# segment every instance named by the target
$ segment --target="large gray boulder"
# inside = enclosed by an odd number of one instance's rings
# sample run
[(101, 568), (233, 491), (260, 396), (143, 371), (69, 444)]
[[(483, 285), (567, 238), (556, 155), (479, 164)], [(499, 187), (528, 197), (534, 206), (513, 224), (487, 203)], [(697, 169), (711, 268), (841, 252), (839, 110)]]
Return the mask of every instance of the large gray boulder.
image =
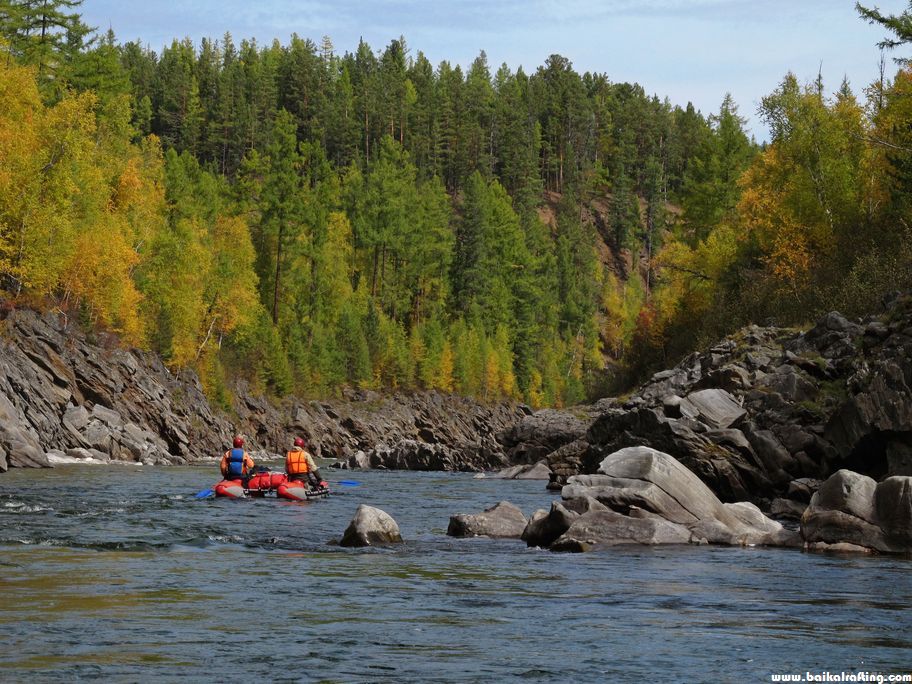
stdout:
[(888, 538), (909, 548), (912, 541), (912, 477), (906, 476), (894, 476), (886, 479), (878, 484), (875, 490), (874, 499), (876, 519)]
[[(633, 506), (654, 512), (673, 522), (684, 523), (695, 523), (699, 518), (690, 512), (663, 489), (653, 482), (632, 478), (617, 478), (602, 474), (580, 475), (571, 477), (561, 491), (562, 498), (570, 500), (585, 496), (591, 496), (612, 510), (625, 511)], [(648, 447), (633, 447), (637, 449), (648, 449)]]
[(653, 497), (644, 497), (635, 504), (640, 507), (652, 511), (673, 522), (686, 523), (708, 518), (715, 518), (730, 526), (737, 521), (724, 507), (719, 499), (695, 474), (669, 455), (647, 447), (630, 447), (611, 454), (602, 461), (598, 471), (609, 477), (628, 482), (635, 488), (643, 487), (644, 491), (654, 493)]
[(891, 553), (912, 553), (912, 476), (893, 476), (879, 483), (868, 477), (844, 469), (838, 471), (824, 482), (813, 496), (801, 519), (801, 534), (811, 549), (828, 548), (836, 544), (840, 549), (851, 548)]
[(89, 419), (89, 412), (83, 405), (67, 408), (62, 418), (62, 422), (69, 427), (77, 432), (82, 430), (88, 425)]
[(689, 527), (695, 541), (734, 546), (753, 546), (757, 545), (800, 548), (803, 542), (798, 532), (786, 528), (780, 523), (769, 518), (755, 505), (749, 502), (723, 503), (724, 508), (738, 520), (737, 525), (724, 525), (717, 519), (705, 519)]
[(98, 420), (112, 430), (115, 430), (123, 427), (125, 422), (122, 416), (116, 411), (107, 408), (99, 404), (93, 407), (90, 416)]
[[(668, 454), (646, 447), (630, 447), (611, 454), (601, 462), (598, 474), (571, 477), (562, 491), (568, 510), (574, 510), (569, 502), (591, 496), (612, 511), (590, 511), (572, 520), (570, 527), (551, 546), (552, 550), (585, 550), (592, 547), (624, 543), (660, 544), (693, 542), (738, 545), (798, 546), (801, 542), (797, 534), (784, 529), (781, 524), (768, 518), (752, 503), (723, 504), (697, 476)], [(542, 518), (536, 521), (540, 527), (566, 523), (566, 517), (555, 516), (552, 508), (551, 521)]]
[(343, 536), (340, 545), (346, 547), (360, 547), (382, 545), (402, 542), (399, 526), (391, 516), (380, 509), (361, 504), (357, 509), (355, 514)]
[(521, 538), (528, 521), (520, 509), (512, 503), (505, 501), (501, 502), (479, 514), (459, 514), (451, 516), (446, 535), (457, 537), (484, 536), (503, 538)]

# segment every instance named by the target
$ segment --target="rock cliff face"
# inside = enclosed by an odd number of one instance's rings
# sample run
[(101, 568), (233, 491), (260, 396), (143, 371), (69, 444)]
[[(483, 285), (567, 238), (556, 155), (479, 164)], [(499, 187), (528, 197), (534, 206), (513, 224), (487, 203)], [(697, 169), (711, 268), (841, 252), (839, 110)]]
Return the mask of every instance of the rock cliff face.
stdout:
[(192, 374), (172, 375), (155, 355), (120, 349), (103, 338), (93, 344), (58, 317), (27, 310), (11, 310), (0, 322), (0, 469), (21, 466), (46, 466), (66, 458), (155, 463), (181, 463), (213, 455), (213, 446), (227, 443), (231, 433), (230, 425), (211, 411), (196, 377)]
[(284, 452), (295, 435), (305, 435), (316, 456), (348, 463), (360, 458), (373, 467), (430, 469), (478, 470), (503, 466), (507, 459), (494, 434), (517, 422), (525, 413), (515, 406), (482, 406), (470, 400), (432, 392), (383, 396), (370, 392), (353, 392), (343, 401), (286, 401), (277, 405), (238, 386), (233, 417), (211, 409), (197, 377), (191, 372), (171, 373), (156, 355), (122, 348), (103, 336), (92, 341), (61, 317), (5, 307), (0, 316), (0, 473), (10, 467), (43, 467), (69, 461), (174, 464), (218, 458), (235, 433), (245, 434), (249, 448), (257, 458)]
[(595, 473), (606, 456), (626, 447), (647, 446), (672, 455), (707, 484), (722, 501), (752, 501), (785, 516), (799, 517), (819, 482), (843, 467), (879, 480), (887, 476), (912, 475), (912, 297), (895, 295), (884, 302), (884, 313), (854, 322), (833, 311), (806, 332), (751, 325), (705, 352), (690, 355), (674, 368), (659, 373), (626, 399), (603, 399), (593, 406), (580, 407), (557, 416), (554, 411), (536, 413), (498, 436), (509, 456), (521, 461), (529, 455), (546, 459), (559, 484), (574, 475)]
[(240, 419), (261, 444), (277, 445), (276, 426), (286, 426), (288, 431), (305, 436), (315, 456), (335, 460), (344, 468), (481, 471), (502, 467), (508, 460), (495, 435), (520, 419), (525, 413), (520, 407), (504, 404), (489, 406), (479, 404), (470, 399), (433, 392), (385, 396), (369, 391), (349, 392), (345, 401), (316, 401), (287, 403), (277, 408), (264, 400), (247, 398), (236, 407)]

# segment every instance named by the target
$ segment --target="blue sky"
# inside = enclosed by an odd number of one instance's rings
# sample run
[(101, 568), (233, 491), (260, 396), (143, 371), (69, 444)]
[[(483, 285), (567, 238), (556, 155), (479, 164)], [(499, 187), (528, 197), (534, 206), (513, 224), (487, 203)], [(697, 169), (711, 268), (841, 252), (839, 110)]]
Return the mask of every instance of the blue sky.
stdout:
[[(182, 2), (147, 0), (86, 0), (81, 9), (86, 22), (103, 30), (112, 27), (121, 41), (139, 39), (157, 51), (173, 38), (221, 37), (228, 30), (236, 40), (252, 36), (261, 42), (278, 38), (284, 43), (293, 32), (319, 43), (323, 35), (330, 35), (337, 52), (354, 51), (361, 36), (377, 52), (402, 34), (414, 56), (420, 49), (435, 65), (444, 59), (466, 66), (484, 49), (493, 71), (504, 61), (514, 70), (521, 65), (528, 73), (541, 65), (552, 52), (568, 57), (578, 71), (605, 72), (612, 81), (636, 81), (653, 93), (682, 105), (690, 101), (705, 114), (717, 111), (725, 92), (731, 92), (757, 139), (768, 137), (756, 114), (760, 99), (774, 89), (789, 69), (803, 81), (812, 81), (821, 69), (828, 90), (836, 90), (845, 74), (857, 94), (876, 76), (879, 57), (878, 42), (885, 32), (858, 19), (853, 0), (518, 0), (451, 0), (431, 2), (412, 0), (189, 0)], [(888, 14), (908, 8), (906, 0), (870, 0)]]

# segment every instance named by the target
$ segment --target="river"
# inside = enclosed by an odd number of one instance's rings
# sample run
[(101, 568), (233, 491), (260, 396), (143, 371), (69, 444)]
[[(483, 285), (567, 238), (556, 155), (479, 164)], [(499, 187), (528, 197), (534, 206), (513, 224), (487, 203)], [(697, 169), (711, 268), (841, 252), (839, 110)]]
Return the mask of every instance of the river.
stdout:
[[(408, 682), (587, 681), (770, 681), (770, 674), (797, 672), (912, 672), (912, 561), (901, 558), (806, 554), (795, 550), (706, 547), (629, 547), (578, 555), (528, 549), (519, 540), (451, 539), (444, 534), (451, 514), (480, 511), (501, 500), (511, 500), (528, 514), (552, 501), (542, 482), (475, 479), (470, 474), (399, 472), (328, 472), (330, 481), (351, 477), (361, 483), (325, 500), (298, 503), (275, 500), (197, 500), (192, 495), (214, 483), (214, 467), (67, 466), (49, 470), (14, 470), (0, 476), (0, 681), (247, 681)], [(360, 502), (379, 507), (398, 520), (405, 543), (383, 549), (343, 549), (335, 545)]]

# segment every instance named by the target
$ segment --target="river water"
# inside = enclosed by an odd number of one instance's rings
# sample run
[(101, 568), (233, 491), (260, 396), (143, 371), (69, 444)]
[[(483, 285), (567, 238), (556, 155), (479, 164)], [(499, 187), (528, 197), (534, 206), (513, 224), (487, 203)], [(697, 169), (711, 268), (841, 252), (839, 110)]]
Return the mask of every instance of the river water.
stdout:
[[(0, 681), (325, 681), (329, 682), (666, 681), (770, 681), (771, 673), (912, 672), (912, 563), (909, 559), (808, 554), (793, 550), (700, 547), (624, 548), (578, 555), (528, 549), (519, 540), (451, 539), (444, 534), (451, 514), (480, 511), (501, 500), (511, 500), (528, 514), (553, 500), (540, 482), (475, 479), (469, 474), (394, 472), (329, 473), (330, 481), (351, 476), (361, 483), (325, 500), (296, 503), (276, 500), (196, 500), (192, 495), (214, 483), (214, 469), (68, 466), (50, 470), (13, 470), (0, 478)], [(398, 521), (405, 543), (384, 549), (345, 549), (335, 546), (360, 502), (382, 508)]]

